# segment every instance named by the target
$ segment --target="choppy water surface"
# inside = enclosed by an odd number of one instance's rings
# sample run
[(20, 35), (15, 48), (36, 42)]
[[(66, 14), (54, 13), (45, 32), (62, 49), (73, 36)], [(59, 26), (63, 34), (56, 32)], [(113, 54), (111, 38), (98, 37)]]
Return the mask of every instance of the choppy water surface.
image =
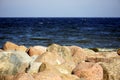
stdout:
[(88, 48), (94, 47), (107, 48), (120, 48), (120, 18), (0, 18), (0, 47), (2, 47), (3, 43), (7, 41), (11, 41), (17, 44), (23, 45), (27, 46), (40, 45), (46, 46), (53, 43), (57, 43), (63, 45), (75, 45)]

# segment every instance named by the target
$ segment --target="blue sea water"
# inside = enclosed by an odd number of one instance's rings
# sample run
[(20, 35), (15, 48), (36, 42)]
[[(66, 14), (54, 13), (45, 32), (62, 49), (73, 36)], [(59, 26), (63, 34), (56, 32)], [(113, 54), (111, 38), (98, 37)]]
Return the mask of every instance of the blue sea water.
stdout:
[(15, 43), (19, 45), (32, 46), (36, 45), (40, 45), (47, 46), (53, 43), (56, 43), (62, 45), (76, 45), (85, 48), (91, 48), (95, 47), (104, 48), (120, 48), (120, 18), (0, 18), (0, 48), (6, 41), (10, 41)]

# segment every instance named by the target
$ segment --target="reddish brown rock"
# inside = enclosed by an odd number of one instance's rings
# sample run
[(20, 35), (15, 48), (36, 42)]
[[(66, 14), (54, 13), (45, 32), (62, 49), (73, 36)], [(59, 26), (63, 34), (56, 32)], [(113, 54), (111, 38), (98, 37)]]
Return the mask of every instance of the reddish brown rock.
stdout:
[(31, 56), (36, 55), (40, 55), (44, 53), (45, 51), (46, 53), (46, 47), (40, 46), (33, 46), (35, 47), (30, 47), (27, 53)]
[(86, 80), (103, 80), (103, 69), (100, 65), (95, 63), (90, 63), (85, 62), (78, 64), (74, 70), (73, 69), (73, 74), (77, 75), (78, 77), (83, 78)]
[(7, 41), (3, 46), (3, 50), (16, 50), (19, 46), (11, 42)]
[(13, 79), (14, 80), (36, 80), (32, 77), (33, 76), (27, 73), (19, 73), (15, 75)]

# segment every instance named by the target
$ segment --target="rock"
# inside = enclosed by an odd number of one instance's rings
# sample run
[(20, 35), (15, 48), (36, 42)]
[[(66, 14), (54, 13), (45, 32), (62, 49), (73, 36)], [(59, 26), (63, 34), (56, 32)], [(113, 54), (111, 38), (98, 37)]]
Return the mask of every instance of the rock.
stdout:
[(38, 62), (48, 63), (52, 65), (59, 65), (65, 62), (63, 58), (58, 55), (57, 53), (45, 52), (45, 53), (39, 56), (35, 61)]
[[(77, 76), (74, 75), (71, 75), (71, 73), (66, 69), (66, 67), (62, 65), (50, 65), (51, 64), (45, 63), (41, 65), (41, 67), (40, 67), (40, 72), (42, 74), (42, 76), (46, 76), (47, 77), (46, 75), (43, 75), (43, 74), (46, 74), (47, 73), (47, 74), (53, 75), (53, 73), (60, 77), (62, 80), (80, 80)], [(39, 76), (40, 77), (39, 73), (37, 74), (37, 76)], [(50, 80), (55, 80), (50, 78)], [(43, 73), (44, 71), (45, 73)], [(36, 75), (35, 75), (36, 76)], [(49, 78), (49, 77), (48, 78)], [(36, 78), (35, 78), (36, 79)]]
[(84, 78), (86, 80), (102, 80), (103, 78), (103, 71), (102, 67), (98, 64), (94, 63), (82, 62), (84, 63), (79, 63), (73, 71), (72, 73), (75, 75), (76, 75), (81, 78)]
[(12, 51), (3, 51), (5, 52), (0, 52), (0, 74), (15, 74), (19, 72), (25, 72), (27, 67), (29, 67), (29, 63), (33, 60), (29, 57), (29, 55), (24, 52)]
[(84, 61), (88, 58), (95, 57), (97, 55), (96, 52), (95, 52), (92, 50), (88, 49), (84, 49), (80, 47), (76, 46), (68, 46), (70, 49), (71, 50), (73, 59), (76, 65), (81, 62), (86, 62)]
[(92, 58), (88, 58), (84, 61), (87, 62), (94, 62), (92, 63), (104, 62), (108, 63), (112, 61), (111, 60), (110, 58), (103, 58), (91, 57)]
[(28, 68), (27, 73), (34, 74), (34, 73), (38, 73), (39, 71), (39, 69), (42, 64), (41, 62), (32, 62), (31, 64), (30, 62), (29, 70)]
[(59, 74), (53, 71), (49, 70), (46, 70), (39, 73), (35, 74), (34, 75), (34, 79), (37, 80), (62, 80), (62, 79)]
[(109, 51), (111, 52), (97, 52), (97, 54), (102, 56), (106, 58), (117, 57), (118, 57), (117, 52), (113, 51)]
[(83, 49), (77, 46), (71, 46), (69, 47), (72, 53), (72, 55), (73, 59), (76, 64), (76, 65), (80, 62), (84, 61), (86, 59), (86, 55)]
[(88, 48), (96, 52), (99, 52), (99, 49), (97, 48)]
[(16, 51), (22, 51), (24, 52), (28, 49), (24, 46), (19, 46), (14, 43), (7, 41), (3, 46), (3, 50), (7, 51), (11, 50)]
[(117, 52), (118, 55), (120, 55), (120, 49), (118, 49)]
[(56, 53), (65, 60), (65, 63), (62, 63), (71, 71), (73, 71), (71, 70), (75, 68), (75, 64), (73, 60), (71, 50), (66, 46), (62, 46), (55, 44), (53, 44), (51, 45), (47, 48), (48, 53), (49, 52)]
[(11, 75), (0, 75), (0, 80), (13, 80), (13, 77), (15, 76)]
[(17, 47), (18, 49), (18, 45), (15, 44), (11, 42), (7, 41), (3, 46), (3, 50), (7, 50), (5, 51), (10, 50), (16, 50)]
[(115, 59), (115, 58), (111, 61), (113, 62), (107, 63), (104, 62), (98, 63), (102, 66), (104, 75), (103, 77), (103, 80), (120, 80), (120, 74), (119, 76), (120, 72), (120, 58)]
[(74, 75), (68, 74), (61, 74), (61, 76), (62, 80), (84, 80), (86, 79), (81, 79), (78, 77)]
[[(14, 80), (36, 80), (32, 77), (33, 76), (27, 73), (19, 73), (15, 75), (13, 79)], [(39, 78), (39, 80), (40, 80), (40, 79)]]
[(46, 47), (42, 46), (33, 46), (35, 47), (30, 47), (27, 53), (31, 56), (36, 55), (40, 55), (44, 53), (45, 51), (46, 53)]
[(18, 47), (14, 50), (19, 51), (21, 51), (26, 52), (27, 48), (28, 47), (26, 47), (22, 45)]

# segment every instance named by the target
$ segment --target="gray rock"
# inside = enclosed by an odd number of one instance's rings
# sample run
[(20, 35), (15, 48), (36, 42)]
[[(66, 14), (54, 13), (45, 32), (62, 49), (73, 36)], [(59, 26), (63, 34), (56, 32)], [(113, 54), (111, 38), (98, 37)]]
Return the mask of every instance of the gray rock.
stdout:
[(30, 58), (28, 54), (24, 52), (12, 51), (7, 51), (5, 52), (0, 52), (0, 74), (15, 74), (19, 72), (25, 72), (26, 68), (28, 68), (29, 64), (32, 60), (31, 56)]

